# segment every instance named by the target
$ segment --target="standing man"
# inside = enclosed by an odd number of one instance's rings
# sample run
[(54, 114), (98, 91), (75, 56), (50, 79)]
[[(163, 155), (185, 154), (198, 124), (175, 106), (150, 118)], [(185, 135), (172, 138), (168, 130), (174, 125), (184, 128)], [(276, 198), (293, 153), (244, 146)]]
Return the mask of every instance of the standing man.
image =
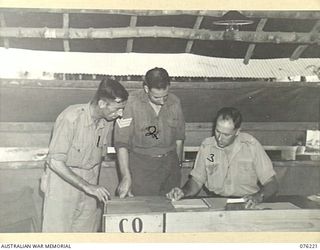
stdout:
[[(232, 196), (239, 197), (244, 197), (246, 202), (246, 208), (250, 208), (275, 194), (278, 189), (278, 185), (272, 163), (259, 142), (252, 136), (246, 133), (240, 132), (242, 117), (240, 113), (237, 109), (230, 107), (225, 107), (218, 111), (215, 121), (215, 128), (214, 136), (205, 139), (202, 143), (195, 162), (194, 167), (190, 174), (190, 178), (181, 189), (177, 187), (172, 189), (167, 195), (168, 199), (178, 200), (184, 197), (196, 196), (204, 184), (207, 189), (215, 194), (228, 197)], [(260, 189), (258, 182), (262, 185)]]
[(170, 85), (170, 79), (166, 70), (162, 68), (153, 68), (146, 73), (145, 80), (143, 84), (143, 90), (131, 93), (125, 108), (123, 118), (117, 121), (115, 128), (115, 145), (117, 152), (121, 176), (121, 181), (117, 189), (118, 193), (121, 198), (134, 195), (164, 195), (173, 187), (180, 185), (181, 175), (181, 167), (183, 148), (183, 143), (185, 136), (185, 124), (180, 101), (174, 94), (169, 93)]
[(114, 80), (108, 79), (102, 80), (94, 97), (88, 104), (81, 104), (69, 106), (59, 115), (55, 123), (52, 138), (49, 146), (48, 161), (48, 167), (45, 174), (42, 179), (41, 187), (45, 194), (43, 217), (43, 232), (96, 232), (100, 222), (98, 217), (97, 200), (105, 203), (108, 199), (110, 194), (105, 187), (98, 185), (98, 180), (102, 159), (108, 145), (110, 145), (110, 133), (113, 127), (113, 121), (121, 116), (128, 97), (128, 93), (120, 83)]

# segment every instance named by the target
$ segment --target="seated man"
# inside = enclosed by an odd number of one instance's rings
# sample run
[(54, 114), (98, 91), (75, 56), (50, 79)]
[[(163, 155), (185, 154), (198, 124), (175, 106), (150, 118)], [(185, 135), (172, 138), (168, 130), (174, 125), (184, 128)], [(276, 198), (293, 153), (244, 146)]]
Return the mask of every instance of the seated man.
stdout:
[[(175, 187), (166, 195), (170, 200), (178, 200), (184, 197), (196, 196), (204, 185), (210, 191), (220, 196), (231, 197), (244, 197), (246, 204), (246, 208), (252, 208), (257, 204), (268, 198), (276, 193), (278, 189), (278, 185), (272, 163), (259, 142), (252, 136), (246, 133), (239, 132), (242, 119), (240, 112), (236, 109), (231, 107), (225, 107), (218, 111), (215, 121), (215, 125), (214, 136), (205, 139), (202, 143), (195, 161), (194, 167), (190, 174), (190, 178), (182, 188)], [(258, 182), (263, 186), (260, 189)]]

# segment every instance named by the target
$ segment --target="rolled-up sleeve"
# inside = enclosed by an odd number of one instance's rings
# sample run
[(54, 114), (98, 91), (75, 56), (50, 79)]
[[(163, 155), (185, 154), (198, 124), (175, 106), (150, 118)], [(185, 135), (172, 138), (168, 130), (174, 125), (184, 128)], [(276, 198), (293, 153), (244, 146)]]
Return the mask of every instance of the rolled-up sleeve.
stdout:
[(73, 126), (72, 122), (66, 119), (62, 116), (60, 115), (57, 119), (54, 126), (52, 137), (51, 141), (50, 141), (48, 158), (50, 159), (54, 159), (60, 161), (66, 162), (67, 160), (67, 155), (72, 144), (73, 134)]
[(273, 168), (273, 164), (260, 143), (257, 141), (255, 141), (253, 149), (255, 153), (254, 161), (254, 165), (256, 169), (257, 176), (261, 184), (264, 185), (271, 177), (276, 175), (276, 174)]
[(117, 119), (117, 120), (115, 124), (114, 139), (114, 145), (116, 149), (123, 147), (129, 149), (129, 148), (131, 144), (131, 138), (133, 134), (134, 123), (133, 108), (133, 104), (131, 100), (129, 99), (124, 110), (122, 119)]
[(194, 167), (190, 173), (191, 176), (199, 183), (203, 185), (204, 184), (207, 182), (207, 177), (205, 161), (206, 157), (205, 156), (205, 147), (202, 143), (199, 150), (200, 151), (198, 151), (194, 165)]

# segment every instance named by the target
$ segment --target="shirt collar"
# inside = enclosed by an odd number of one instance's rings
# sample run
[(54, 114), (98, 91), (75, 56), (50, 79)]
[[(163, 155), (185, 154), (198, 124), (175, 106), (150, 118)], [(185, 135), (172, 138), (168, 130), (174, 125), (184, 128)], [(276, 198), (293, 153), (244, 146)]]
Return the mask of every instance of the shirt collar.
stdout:
[[(140, 97), (140, 99), (142, 102), (149, 103), (150, 100), (147, 94), (144, 90), (141, 90)], [(173, 104), (174, 103), (172, 98), (171, 97), (169, 92), (168, 94), (168, 98), (164, 105), (165, 106), (169, 106)]]
[(104, 119), (102, 119), (102, 118), (96, 121), (93, 119), (91, 110), (90, 109), (90, 102), (86, 104), (85, 104), (84, 108), (85, 120), (85, 126), (90, 127), (88, 126), (93, 126), (97, 124), (98, 129), (99, 128), (104, 127), (107, 125), (107, 121)]
[[(242, 143), (240, 136), (240, 132), (236, 137), (232, 145), (234, 149), (239, 148), (241, 147), (241, 143)], [(213, 143), (214, 147), (218, 148), (218, 149), (222, 150), (225, 148), (220, 148), (217, 143), (215, 136), (213, 136)]]

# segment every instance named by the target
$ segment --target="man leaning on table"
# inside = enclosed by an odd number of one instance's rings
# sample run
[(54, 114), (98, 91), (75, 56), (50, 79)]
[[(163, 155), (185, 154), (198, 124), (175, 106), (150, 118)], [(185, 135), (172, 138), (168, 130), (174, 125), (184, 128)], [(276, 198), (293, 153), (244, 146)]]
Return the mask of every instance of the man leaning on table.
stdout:
[(103, 79), (100, 83), (95, 95), (89, 103), (72, 105), (65, 109), (57, 118), (54, 126), (52, 138), (49, 145), (48, 164), (45, 174), (41, 177), (41, 189), (45, 195), (43, 210), (43, 232), (96, 232), (99, 226), (100, 218), (98, 207), (99, 202), (106, 202), (109, 198), (110, 194), (106, 187), (98, 184), (98, 180), (101, 168), (101, 163), (106, 151), (107, 146), (111, 144), (111, 134), (114, 122), (117, 118), (121, 116), (128, 97), (128, 93), (124, 87), (117, 81), (110, 79)]
[(167, 71), (163, 68), (154, 68), (147, 71), (143, 85), (143, 89), (132, 92), (129, 97), (123, 115), (123, 119), (117, 121), (115, 128), (115, 145), (117, 152), (121, 176), (121, 180), (117, 190), (120, 198), (135, 195), (164, 195), (174, 187), (180, 185), (181, 173), (180, 165), (182, 160), (183, 144), (185, 136), (185, 123), (179, 98), (170, 92), (170, 78)]
[(190, 174), (190, 177), (182, 188), (175, 187), (166, 195), (170, 200), (178, 200), (184, 197), (191, 197), (197, 195), (204, 185), (211, 192), (215, 195), (227, 197), (243, 197), (246, 203), (245, 208), (254, 208), (255, 205), (267, 199), (276, 193), (278, 189), (278, 185), (272, 163), (259, 142), (252, 136), (246, 133), (240, 132), (240, 128), (242, 120), (241, 114), (236, 108), (230, 107), (224, 107), (218, 111), (215, 121), (214, 136), (205, 139), (201, 145), (195, 161), (194, 167)]

